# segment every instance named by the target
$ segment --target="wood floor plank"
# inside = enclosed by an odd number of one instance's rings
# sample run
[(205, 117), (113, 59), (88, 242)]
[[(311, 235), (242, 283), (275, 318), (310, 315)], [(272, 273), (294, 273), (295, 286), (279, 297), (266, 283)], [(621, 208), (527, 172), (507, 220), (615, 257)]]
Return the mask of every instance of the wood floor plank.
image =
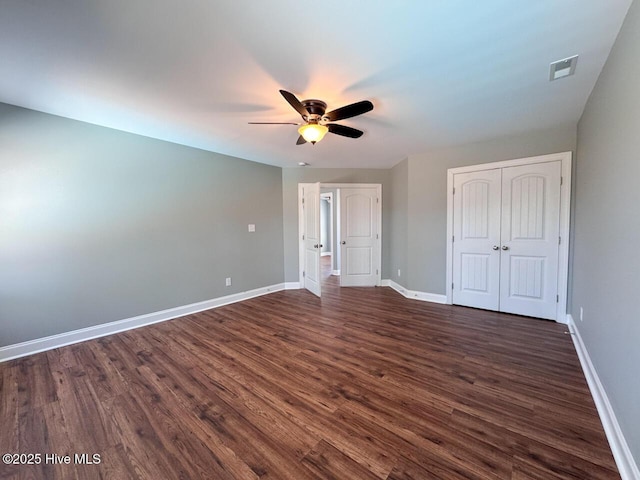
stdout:
[[(34, 454), (39, 452), (43, 455), (49, 451), (48, 439), (50, 438), (49, 433), (49, 427), (46, 422), (46, 419), (41, 407), (24, 409), (28, 404), (22, 406), (22, 410), (20, 414), (20, 427), (18, 432), (19, 442), (19, 449), (16, 453)], [(20, 470), (20, 474), (27, 478), (40, 478), (44, 479), (55, 478), (54, 467), (46, 462), (42, 462), (39, 464), (31, 464), (21, 465)]]
[[(121, 433), (124, 447), (127, 456), (128, 462), (136, 473), (143, 478), (190, 478), (180, 462), (176, 459), (173, 450), (166, 448), (160, 433), (154, 428), (154, 419), (149, 419), (144, 410), (137, 400), (134, 394), (126, 393), (116, 398), (114, 402), (114, 421)], [(105, 457), (103, 462), (112, 464), (113, 460)]]
[(322, 439), (302, 460), (302, 464), (307, 468), (314, 472), (319, 478), (330, 480), (356, 479), (361, 480), (377, 480), (382, 477), (377, 476), (368, 469), (358, 463)]
[(47, 403), (58, 400), (55, 385), (46, 354), (42, 354), (23, 358), (9, 364), (16, 366), (16, 374), (18, 386), (17, 391), (19, 408), (21, 412), (27, 412), (31, 409), (38, 408)]
[(386, 480), (411, 480), (434, 479), (459, 480), (486, 480), (487, 477), (472, 472), (430, 452), (425, 452), (420, 458), (420, 463), (419, 465), (406, 458), (401, 457), (392, 471), (388, 476)]
[(180, 466), (181, 475), (191, 478), (206, 478), (209, 474), (223, 480), (228, 480), (234, 478), (229, 472), (217, 463), (212, 463), (208, 460), (216, 455), (203, 442), (194, 440), (190, 431), (181, 423), (175, 422), (175, 416), (180, 413), (175, 407), (171, 392), (163, 385), (158, 382), (154, 382), (154, 374), (148, 366), (141, 366), (136, 369), (143, 381), (131, 382), (132, 391), (142, 412), (149, 421), (151, 428), (163, 446), (163, 450), (170, 452), (173, 466)]
[(388, 438), (392, 433), (393, 439), (388, 448), (396, 451), (399, 457), (405, 457), (417, 464), (421, 464), (424, 450), (435, 453), (450, 465), (455, 465), (471, 474), (487, 478), (507, 478), (511, 471), (512, 465), (511, 455), (496, 448), (489, 444), (472, 438), (463, 430), (454, 430), (449, 427), (448, 419), (444, 420), (433, 418), (427, 421), (398, 417), (391, 414), (381, 415), (380, 411), (373, 412), (354, 401), (341, 407), (341, 411), (366, 419), (372, 424), (381, 427), (375, 431), (388, 432), (384, 438)]
[(205, 399), (210, 399), (219, 390), (207, 391), (206, 385), (192, 375), (197, 369), (171, 371), (169, 365), (160, 364), (155, 366), (153, 373), (147, 372), (146, 376), (147, 380), (160, 390), (165, 387), (168, 393), (174, 398), (174, 408), (181, 424), (196, 439), (204, 444), (212, 452), (206, 458), (215, 460), (214, 470), (220, 467), (230, 474), (232, 478), (245, 478), (249, 480), (256, 480), (259, 476), (238, 455), (235, 451), (224, 443), (224, 438), (227, 433), (222, 424), (216, 423), (215, 428), (211, 428), (203, 414), (209, 407), (202, 403)]
[[(9, 453), (19, 453), (19, 448), (18, 435), (14, 434), (19, 431), (19, 415), (18, 378), (17, 365), (8, 363), (0, 368), (0, 418), (2, 422), (3, 434), (0, 434), (0, 454)], [(8, 434), (4, 432), (15, 432), (12, 434)]]
[[(66, 431), (70, 437), (76, 441), (75, 447), (82, 445), (93, 453), (97, 453), (120, 442), (119, 433), (113, 424), (109, 407), (113, 401), (112, 397), (101, 398), (96, 392), (90, 379), (74, 370), (54, 371), (57, 382), (57, 393), (60, 400), (59, 404), (61, 413), (59, 418), (63, 419)], [(78, 449), (78, 453), (86, 451)]]
[(0, 465), (0, 479), (214, 478), (223, 480), (416, 479), (510, 479), (514, 480), (615, 479), (619, 476), (571, 340), (557, 323), (461, 307), (408, 300), (389, 288), (339, 288), (328, 263), (323, 263), (323, 299), (302, 290), (285, 291), (0, 364), (0, 448), (14, 453), (100, 454), (101, 463), (85, 465)]

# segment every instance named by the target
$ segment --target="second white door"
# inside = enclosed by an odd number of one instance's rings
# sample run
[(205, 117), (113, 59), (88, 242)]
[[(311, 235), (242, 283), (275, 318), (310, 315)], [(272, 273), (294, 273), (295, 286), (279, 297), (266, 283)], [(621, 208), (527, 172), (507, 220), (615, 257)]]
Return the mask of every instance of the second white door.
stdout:
[(379, 278), (380, 245), (379, 234), (379, 197), (378, 188), (374, 187), (340, 188), (340, 241), (341, 265), (340, 286), (374, 286), (378, 284)]

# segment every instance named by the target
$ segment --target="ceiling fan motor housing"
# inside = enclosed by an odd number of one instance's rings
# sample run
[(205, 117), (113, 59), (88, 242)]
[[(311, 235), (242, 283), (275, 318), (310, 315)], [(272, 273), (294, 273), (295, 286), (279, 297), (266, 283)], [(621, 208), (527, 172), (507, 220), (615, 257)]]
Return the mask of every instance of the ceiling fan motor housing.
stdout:
[(309, 113), (308, 117), (304, 119), (310, 122), (317, 122), (321, 120), (326, 111), (327, 105), (326, 103), (320, 100), (314, 99), (310, 99), (308, 100), (303, 100), (301, 103), (306, 109)]

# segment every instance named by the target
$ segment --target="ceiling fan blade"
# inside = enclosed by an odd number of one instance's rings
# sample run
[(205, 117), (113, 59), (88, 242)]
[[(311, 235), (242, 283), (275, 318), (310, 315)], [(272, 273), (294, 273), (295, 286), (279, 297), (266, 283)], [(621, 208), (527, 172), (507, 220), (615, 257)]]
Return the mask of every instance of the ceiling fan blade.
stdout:
[(363, 131), (346, 126), (337, 124), (328, 124), (327, 126), (329, 132), (335, 134), (351, 138), (358, 138), (363, 135)]
[(328, 113), (324, 115), (330, 121), (336, 121), (353, 117), (373, 110), (373, 105), (370, 101), (366, 100), (339, 108)]
[(261, 125), (300, 125), (300, 123), (286, 122), (248, 122), (248, 124)]
[(290, 105), (302, 116), (306, 118), (309, 114), (308, 110), (301, 103), (294, 94), (284, 90), (280, 90), (281, 95), (285, 98)]
[(302, 135), (300, 135), (296, 143), (296, 145), (301, 145), (307, 143), (306, 141)]

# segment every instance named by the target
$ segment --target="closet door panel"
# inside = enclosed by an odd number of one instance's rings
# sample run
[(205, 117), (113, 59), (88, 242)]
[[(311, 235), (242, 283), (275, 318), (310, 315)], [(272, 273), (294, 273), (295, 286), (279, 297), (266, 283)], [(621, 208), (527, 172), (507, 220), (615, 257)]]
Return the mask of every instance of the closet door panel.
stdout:
[(556, 319), (559, 239), (560, 189), (561, 163), (553, 162), (503, 168), (502, 173), (501, 263), (500, 272), (500, 311), (549, 319)]
[(454, 175), (454, 232), (453, 255), (453, 304), (495, 310), (499, 310), (499, 296), (500, 252), (497, 248), (500, 240), (501, 180), (501, 169), (495, 169)]

